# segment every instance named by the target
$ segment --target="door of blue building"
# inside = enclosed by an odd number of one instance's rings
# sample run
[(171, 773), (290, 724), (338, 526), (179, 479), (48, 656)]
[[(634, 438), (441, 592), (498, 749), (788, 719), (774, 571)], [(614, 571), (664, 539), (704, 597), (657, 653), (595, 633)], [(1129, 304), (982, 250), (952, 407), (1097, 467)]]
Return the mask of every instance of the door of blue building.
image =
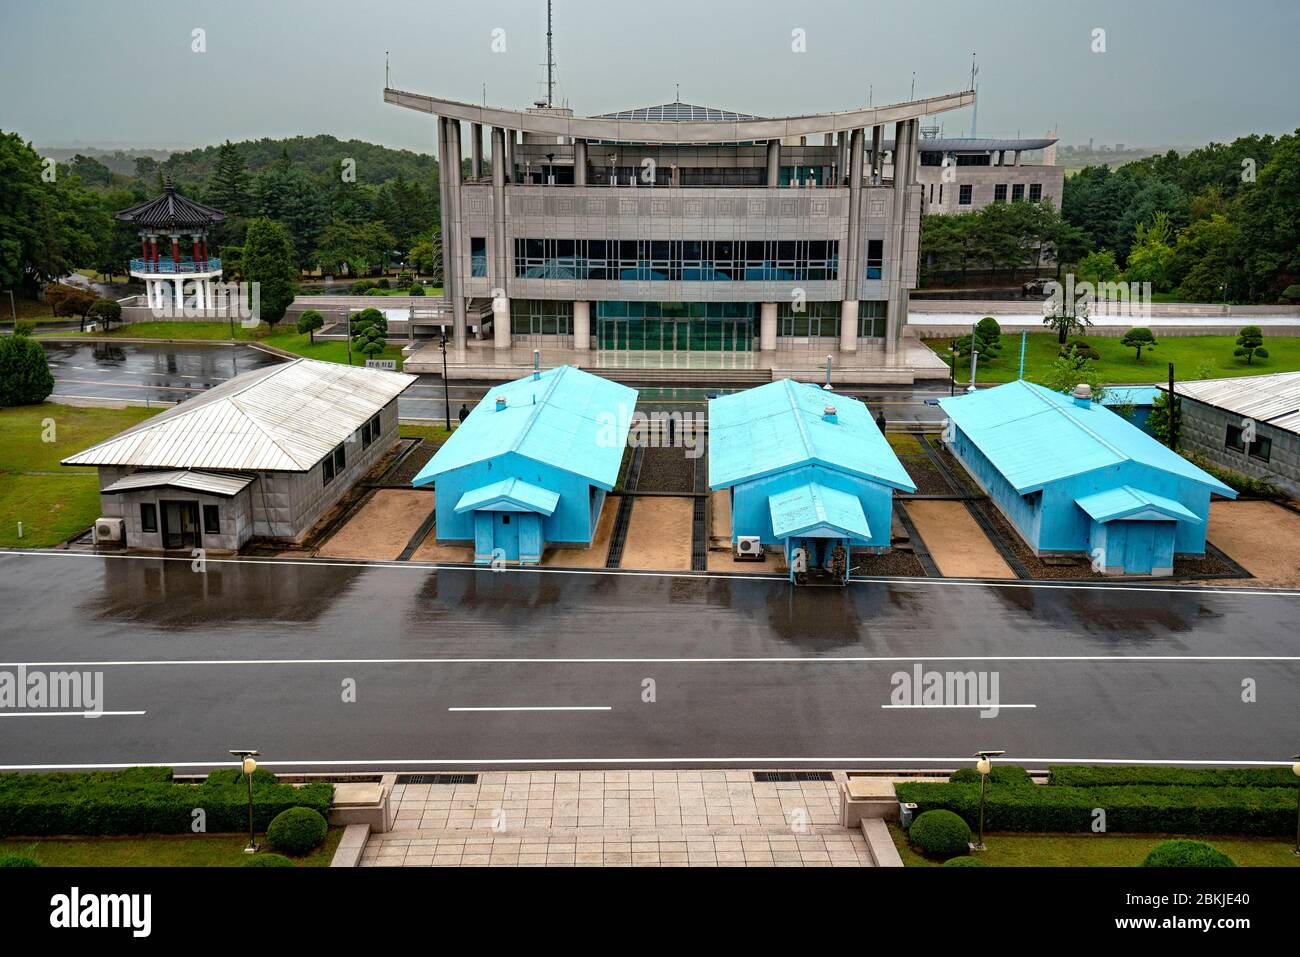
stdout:
[(1153, 570), (1156, 532), (1162, 523), (1150, 521), (1132, 521), (1126, 523), (1124, 569), (1127, 574), (1148, 574)]
[(494, 534), (494, 547), (501, 550), (505, 559), (513, 561), (519, 559), (519, 527), (518, 523), (519, 515), (511, 512), (494, 512), (493, 516)]

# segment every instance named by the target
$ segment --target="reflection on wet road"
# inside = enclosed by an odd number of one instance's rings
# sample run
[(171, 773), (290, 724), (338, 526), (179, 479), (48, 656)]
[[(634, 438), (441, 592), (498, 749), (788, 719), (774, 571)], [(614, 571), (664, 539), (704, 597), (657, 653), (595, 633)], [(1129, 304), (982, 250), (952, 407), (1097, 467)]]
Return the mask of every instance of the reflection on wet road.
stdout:
[[(1143, 760), (1270, 762), (1288, 759), (1300, 729), (1300, 657), (1294, 596), (1223, 591), (974, 586), (934, 582), (858, 583), (843, 591), (793, 590), (784, 582), (758, 579), (509, 572), (311, 563), (209, 562), (205, 573), (192, 572), (188, 561), (2, 553), (0, 557), (0, 601), (9, 612), (0, 645), (0, 667), (103, 669), (107, 709), (146, 711), (143, 716), (0, 723), (0, 764), (10, 766), (218, 761), (236, 743), (252, 739), (267, 761), (318, 767), (410, 764), (792, 764), (893, 766), (962, 760), (978, 747), (997, 747), (1024, 761)], [(977, 710), (887, 710), (894, 675), (920, 660), (927, 669), (997, 672), (1002, 701), (1036, 705), (981, 719)], [(356, 703), (344, 703), (341, 687), (355, 680)]]

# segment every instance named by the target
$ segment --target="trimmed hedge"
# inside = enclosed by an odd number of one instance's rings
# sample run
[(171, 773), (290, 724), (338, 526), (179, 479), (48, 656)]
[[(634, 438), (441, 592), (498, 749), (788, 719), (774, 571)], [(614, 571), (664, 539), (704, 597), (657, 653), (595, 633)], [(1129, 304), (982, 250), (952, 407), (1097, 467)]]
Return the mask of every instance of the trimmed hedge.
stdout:
[[(245, 777), (237, 768), (214, 770), (202, 784), (174, 784), (170, 768), (135, 768), (112, 772), (34, 774), (0, 773), (0, 836), (163, 834), (191, 833), (194, 809), (204, 809), (207, 833), (242, 832), (248, 828), (248, 792)], [(300, 787), (280, 783), (273, 773), (260, 768), (253, 775), (253, 821), (256, 828), (264, 830), (277, 815), (292, 807), (307, 807), (326, 816), (333, 799), (333, 785), (317, 782)]]
[(1236, 867), (1232, 859), (1207, 843), (1187, 840), (1169, 840), (1156, 845), (1149, 853), (1140, 866), (1146, 867)]
[(22, 855), (12, 854), (10, 855), (0, 856), (0, 868), (38, 868), (43, 865), (37, 860), (28, 856)]
[(958, 815), (942, 808), (921, 813), (908, 828), (908, 839), (927, 855), (939, 857), (949, 857), (966, 853), (969, 849), (971, 835), (970, 826)]
[(1250, 787), (1261, 788), (1276, 787), (1297, 788), (1297, 779), (1289, 767), (1261, 768), (1197, 769), (1157, 766), (1052, 766), (1049, 770), (1048, 784), (1056, 786), (1087, 787), (1124, 785)]
[[(1080, 787), (1026, 785), (1022, 787), (997, 787), (987, 789), (985, 826), (988, 831), (1083, 833), (1092, 831), (1093, 809), (1104, 808), (1108, 833), (1227, 834), (1270, 836), (1290, 835), (1294, 831), (1298, 797), (1295, 789), (1264, 787), (1149, 785)], [(900, 802), (916, 802), (919, 814), (938, 808), (953, 811), (972, 824), (979, 820), (979, 787), (975, 783), (901, 783), (896, 788)]]
[[(1027, 771), (1022, 767), (1014, 765), (994, 765), (991, 769), (989, 775), (989, 786), (1017, 786), (1033, 784), (1033, 780)], [(963, 768), (951, 774), (948, 780), (952, 783), (970, 783), (979, 784), (980, 774), (973, 768)]]
[(987, 865), (982, 861), (974, 857), (966, 855), (952, 858), (944, 863), (943, 867), (986, 867)]
[(282, 812), (273, 819), (267, 829), (267, 841), (275, 851), (287, 854), (304, 855), (323, 843), (328, 832), (328, 825), (324, 816), (311, 808), (295, 807)]
[(292, 867), (296, 866), (292, 860), (280, 854), (272, 853), (259, 853), (252, 856), (240, 866), (247, 867)]

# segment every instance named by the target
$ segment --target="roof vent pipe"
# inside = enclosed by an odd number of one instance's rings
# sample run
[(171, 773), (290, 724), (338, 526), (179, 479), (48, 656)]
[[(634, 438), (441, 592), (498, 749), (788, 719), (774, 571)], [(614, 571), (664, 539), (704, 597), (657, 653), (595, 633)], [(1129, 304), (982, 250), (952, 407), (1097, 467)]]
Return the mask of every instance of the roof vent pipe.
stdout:
[(540, 350), (534, 348), (533, 353), (533, 380), (535, 381), (540, 379)]
[(826, 360), (826, 366), (825, 381), (822, 389), (829, 391), (833, 390), (831, 383), (831, 373), (833, 361), (833, 355), (827, 355)]
[(1079, 383), (1072, 392), (1071, 395), (1076, 405), (1085, 408), (1091, 407), (1092, 402), (1092, 395), (1090, 385), (1086, 383)]
[(496, 411), (501, 411), (505, 409), (507, 405), (507, 400), (505, 396), (497, 396), (495, 404)]
[(838, 422), (836, 406), (832, 405), (826, 405), (824, 409), (823, 420), (827, 422), (834, 423)]

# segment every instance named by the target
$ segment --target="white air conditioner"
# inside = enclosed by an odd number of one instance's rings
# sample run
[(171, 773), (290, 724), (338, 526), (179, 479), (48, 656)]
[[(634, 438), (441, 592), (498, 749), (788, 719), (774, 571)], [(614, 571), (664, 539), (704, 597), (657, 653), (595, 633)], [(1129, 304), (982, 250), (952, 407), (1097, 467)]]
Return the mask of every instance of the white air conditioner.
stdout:
[(737, 536), (735, 548), (735, 560), (763, 561), (764, 549), (759, 536)]
[(93, 529), (94, 544), (122, 543), (125, 537), (124, 520), (120, 518), (112, 518), (102, 517), (96, 520)]

